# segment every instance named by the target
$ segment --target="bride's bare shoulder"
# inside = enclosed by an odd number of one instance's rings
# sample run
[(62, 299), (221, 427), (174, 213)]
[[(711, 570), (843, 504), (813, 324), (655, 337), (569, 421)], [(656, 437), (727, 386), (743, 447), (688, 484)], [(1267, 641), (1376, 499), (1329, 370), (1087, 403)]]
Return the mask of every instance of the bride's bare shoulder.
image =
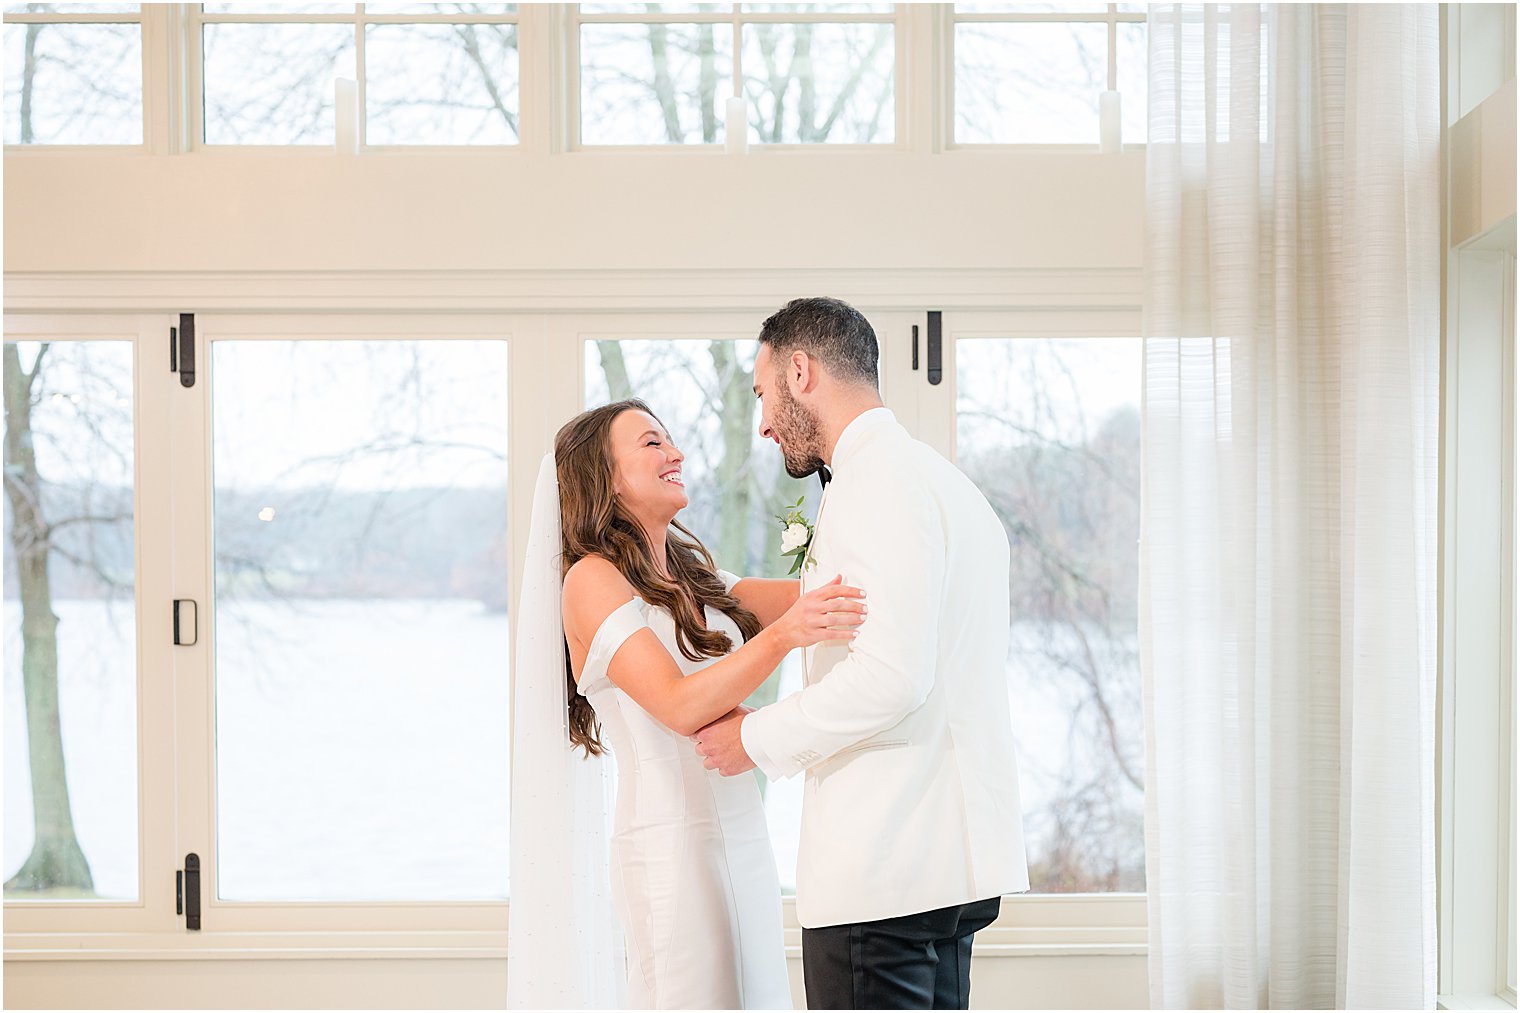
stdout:
[(565, 575), (562, 602), (566, 627), (575, 635), (593, 632), (612, 611), (625, 604), (634, 596), (632, 586), (612, 562), (601, 556), (589, 555), (575, 562)]
[(601, 555), (586, 555), (571, 566), (565, 577), (565, 587), (568, 592), (574, 586), (577, 590), (593, 591), (604, 585), (611, 585), (615, 587), (632, 588), (627, 580), (611, 561)]

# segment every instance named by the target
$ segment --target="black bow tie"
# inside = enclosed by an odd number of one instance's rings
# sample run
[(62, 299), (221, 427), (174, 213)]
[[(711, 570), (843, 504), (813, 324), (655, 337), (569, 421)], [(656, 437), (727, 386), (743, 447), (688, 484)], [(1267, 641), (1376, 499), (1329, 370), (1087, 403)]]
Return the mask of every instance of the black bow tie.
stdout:
[(830, 469), (823, 465), (819, 465), (817, 471), (819, 478), (821, 487), (826, 487), (831, 480), (832, 476)]

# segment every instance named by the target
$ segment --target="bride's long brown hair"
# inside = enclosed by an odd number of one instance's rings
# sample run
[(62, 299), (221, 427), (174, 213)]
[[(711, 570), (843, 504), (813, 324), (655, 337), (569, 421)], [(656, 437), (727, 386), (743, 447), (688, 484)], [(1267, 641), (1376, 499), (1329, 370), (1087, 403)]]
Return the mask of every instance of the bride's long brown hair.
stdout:
[[(585, 556), (598, 555), (613, 563), (643, 601), (668, 609), (675, 622), (678, 650), (691, 661), (723, 656), (735, 647), (727, 634), (706, 628), (702, 606), (710, 605), (733, 618), (746, 642), (761, 630), (760, 621), (726, 590), (712, 556), (695, 535), (674, 519), (667, 532), (665, 560), (670, 579), (662, 575), (655, 563), (653, 550), (642, 528), (615, 495), (609, 430), (617, 416), (634, 409), (654, 415), (644, 401), (630, 398), (583, 412), (560, 429), (555, 440), (555, 457), (560, 499), (562, 554), (562, 575)], [(578, 693), (569, 662), (569, 642), (565, 642), (570, 741), (590, 755), (604, 752), (599, 725), (589, 701)]]

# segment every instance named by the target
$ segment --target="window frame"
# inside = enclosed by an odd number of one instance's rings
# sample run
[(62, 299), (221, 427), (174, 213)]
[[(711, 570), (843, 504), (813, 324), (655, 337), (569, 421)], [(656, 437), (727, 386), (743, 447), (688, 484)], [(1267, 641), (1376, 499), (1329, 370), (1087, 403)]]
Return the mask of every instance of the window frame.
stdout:
[(733, 28), (735, 48), (728, 79), (742, 78), (742, 29), (750, 24), (889, 24), (893, 26), (894, 141), (887, 143), (750, 143), (749, 153), (815, 151), (873, 153), (903, 151), (909, 147), (909, 89), (914, 85), (906, 70), (909, 62), (908, 4), (895, 3), (891, 12), (745, 12), (743, 3), (735, 1), (729, 13), (713, 12), (627, 13), (582, 14), (580, 3), (555, 5), (561, 9), (564, 62), (563, 110), (564, 150), (580, 153), (617, 153), (667, 151), (704, 152), (710, 155), (727, 154), (725, 143), (639, 144), (586, 144), (581, 137), (581, 26), (588, 24), (702, 24), (729, 25)]
[(133, 347), (133, 498), (136, 727), (138, 897), (134, 900), (4, 900), (7, 950), (13, 933), (72, 933), (85, 924), (101, 935), (147, 931), (173, 916), (173, 895), (159, 888), (165, 861), (173, 854), (173, 699), (170, 681), (155, 676), (173, 667), (172, 647), (167, 637), (145, 636), (145, 630), (170, 628), (172, 532), (166, 456), (159, 452), (171, 438), (167, 371), (152, 368), (162, 362), (160, 335), (167, 335), (168, 318), (155, 314), (69, 315), (5, 313), (4, 341), (129, 341)]
[[(524, 149), (529, 107), (524, 98), (524, 84), (529, 75), (523, 42), (523, 4), (517, 11), (503, 14), (370, 14), (362, 3), (353, 4), (354, 10), (344, 14), (241, 14), (233, 12), (205, 13), (201, 3), (175, 5), (183, 8), (184, 27), (181, 35), (187, 72), (184, 134), (188, 151), (209, 155), (273, 154), (277, 155), (334, 154), (334, 143), (273, 145), (214, 144), (206, 142), (204, 28), (207, 24), (340, 24), (353, 26), (356, 88), (356, 141), (358, 154), (437, 155), (510, 155)], [(365, 64), (366, 28), (371, 25), (410, 25), (415, 24), (509, 24), (517, 27), (518, 51), (517, 143), (469, 145), (453, 144), (369, 144), (366, 139), (367, 127), (366, 103), (368, 74)], [(531, 115), (536, 118), (539, 110), (535, 108)]]
[[(514, 463), (509, 488), (508, 531), (515, 548), (525, 538), (533, 481), (522, 469), (538, 455), (525, 453), (519, 427), (532, 431), (538, 404), (519, 409), (512, 399), (534, 382), (516, 376), (520, 362), (533, 363), (543, 319), (535, 314), (387, 314), (379, 311), (310, 316), (271, 307), (277, 314), (197, 313), (200, 366), (195, 387), (181, 388), (176, 374), (160, 367), (173, 316), (112, 317), (73, 313), (5, 315), (6, 340), (85, 340), (135, 334), (137, 437), (138, 690), (139, 898), (135, 901), (4, 901), (6, 959), (58, 960), (88, 958), (287, 957), (309, 951), (340, 957), (505, 957), (510, 901), (224, 901), (217, 898), (214, 674), (215, 558), (212, 529), (212, 343), (218, 340), (503, 340), (508, 352), (508, 438)], [(201, 932), (186, 932), (175, 908), (175, 876), (187, 852), (201, 856)], [(151, 631), (170, 629), (169, 601), (188, 597), (200, 603), (200, 633), (196, 645), (176, 647)], [(513, 566), (509, 602), (517, 599), (520, 567)]]
[(46, 155), (73, 153), (114, 155), (156, 153), (163, 131), (162, 112), (167, 106), (162, 90), (165, 80), (155, 72), (163, 46), (151, 8), (169, 5), (139, 4), (137, 13), (113, 12), (68, 13), (59, 11), (48, 12), (4, 13), (4, 24), (134, 24), (138, 26), (141, 61), (141, 78), (142, 142), (135, 144), (42, 144), (4, 143), (4, 157), (28, 153)]
[[(1091, 143), (1001, 142), (971, 142), (956, 140), (957, 119), (955, 91), (956, 71), (955, 39), (958, 26), (964, 24), (1105, 24), (1107, 28), (1107, 89), (1118, 92), (1118, 24), (1146, 24), (1147, 13), (1118, 11), (1118, 3), (1108, 3), (1108, 12), (1046, 12), (1036, 13), (959, 11), (955, 3), (945, 4), (947, 21), (942, 51), (944, 55), (941, 91), (943, 102), (937, 113), (944, 133), (946, 151), (1054, 152), (1099, 152), (1100, 145), (1096, 137)], [(1121, 149), (1143, 149), (1146, 143), (1123, 141), (1121, 122)]]
[[(880, 300), (850, 299), (870, 319), (880, 344), (880, 380), (883, 399), (912, 434), (955, 461), (956, 407), (956, 342), (984, 338), (1076, 338), (1142, 340), (1138, 289), (1131, 295), (1122, 289), (1093, 297), (1064, 295), (1061, 300), (1075, 304), (1067, 308), (946, 309), (943, 319), (943, 367), (946, 380), (935, 386), (927, 383), (924, 371), (912, 369), (908, 345), (892, 338), (908, 335), (915, 324), (924, 334), (923, 314), (883, 305)], [(1147, 953), (1147, 894), (1143, 892), (1075, 893), (1004, 894), (998, 918), (977, 936), (975, 953), (988, 956), (1138, 956)], [(744, 333), (747, 320), (755, 334), (766, 313), (738, 314), (723, 312), (680, 314), (650, 309), (609, 316), (554, 315), (549, 318), (550, 347), (573, 348), (574, 361), (557, 372), (573, 379), (577, 411), (583, 403), (587, 344), (599, 340), (661, 340), (684, 341), (731, 338)], [(801, 927), (796, 916), (794, 894), (782, 894), (783, 926), (789, 958), (801, 958)]]
[[(509, 451), (515, 458), (509, 522), (515, 560), (523, 557), (533, 486), (516, 469), (540, 460), (554, 433), (581, 402), (583, 347), (572, 329), (650, 331), (652, 319), (691, 322), (693, 313), (731, 316), (750, 328), (796, 292), (822, 286), (867, 311), (881, 341), (883, 389), (900, 417), (932, 442), (933, 424), (922, 413), (938, 410), (954, 432), (952, 384), (931, 385), (909, 365), (910, 327), (924, 325), (923, 308), (948, 305), (950, 313), (1016, 316), (1022, 330), (1042, 336), (1063, 332), (1099, 336), (1104, 321), (1121, 320), (1125, 337), (1139, 326), (1139, 273), (1125, 270), (817, 271), (669, 271), (631, 274), (564, 271), (513, 279), (487, 272), (456, 278), (378, 272), (357, 277), (246, 274), (216, 279), (209, 288), (189, 275), (152, 276), (102, 290), (95, 278), (19, 280), (5, 295), (17, 314), (36, 306), (60, 327), (111, 304), (196, 305), (200, 331), (224, 321), (244, 321), (264, 334), (352, 332), (355, 318), (372, 318), (366, 337), (383, 327), (447, 337), (484, 328), (509, 341)], [(77, 905), (32, 912), (7, 910), (7, 960), (143, 959), (428, 958), (502, 959), (511, 903), (477, 902), (467, 918), (453, 917), (459, 905), (325, 905), (273, 904), (237, 923), (205, 905), (206, 929), (187, 933), (173, 911), (171, 874), (186, 851), (204, 851), (213, 829), (208, 768), (211, 732), (209, 719), (178, 730), (180, 797), (203, 814), (176, 831), (168, 808), (156, 826), (166, 834), (157, 853), (176, 865), (148, 865), (144, 894), (164, 905), (152, 917), (113, 933)], [(1146, 904), (1144, 895), (1025, 894), (1006, 897), (999, 917), (978, 939), (977, 954), (986, 957), (1138, 957), (1146, 952)], [(180, 715), (209, 712), (209, 654), (198, 661), (181, 655), (174, 660)], [(187, 557), (165, 578), (163, 598), (192, 596), (211, 579), (198, 560)], [(165, 408), (162, 426), (168, 433), (206, 425), (205, 405), (190, 395)], [(211, 494), (183, 474), (173, 479), (177, 516), (210, 518), (193, 505)], [(144, 357), (172, 395), (185, 393), (159, 365), (164, 333), (147, 336)], [(781, 899), (789, 957), (797, 959), (801, 937), (793, 898)], [(159, 743), (165, 764), (170, 762), (172, 735)], [(521, 568), (513, 572), (513, 601), (520, 592)], [(178, 319), (161, 315), (153, 318), (164, 330)], [(191, 455), (199, 463), (210, 448), (196, 445)], [(379, 913), (398, 920), (377, 927)], [(622, 328), (610, 313), (638, 325)]]

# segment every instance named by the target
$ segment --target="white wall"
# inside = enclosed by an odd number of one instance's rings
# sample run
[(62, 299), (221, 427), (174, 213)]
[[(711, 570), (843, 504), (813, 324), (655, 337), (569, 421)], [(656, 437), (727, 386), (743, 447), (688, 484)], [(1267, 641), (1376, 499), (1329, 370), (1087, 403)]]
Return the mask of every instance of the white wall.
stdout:
[(269, 155), (202, 153), (181, 156), (9, 154), (4, 159), (5, 272), (503, 270), (662, 268), (1139, 268), (1143, 249), (1144, 154), (959, 152), (944, 153), (787, 151), (728, 156), (719, 152), (571, 153), (552, 155), (337, 155), (300, 152)]

